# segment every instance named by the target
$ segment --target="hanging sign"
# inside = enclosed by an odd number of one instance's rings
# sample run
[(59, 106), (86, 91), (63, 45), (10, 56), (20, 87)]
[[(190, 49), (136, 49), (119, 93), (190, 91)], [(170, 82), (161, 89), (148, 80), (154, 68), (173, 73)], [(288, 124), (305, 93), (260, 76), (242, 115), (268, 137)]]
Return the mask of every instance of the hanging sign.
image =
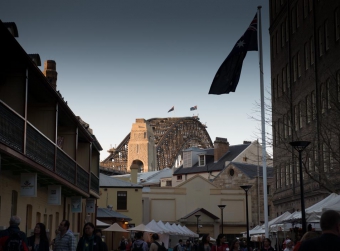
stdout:
[(81, 213), (82, 211), (82, 197), (80, 196), (73, 196), (75, 197), (71, 197), (71, 212), (74, 213)]
[(37, 197), (37, 173), (21, 173), (20, 193), (21, 196), (26, 197)]
[(86, 201), (86, 213), (94, 213), (95, 211), (95, 199), (93, 198), (87, 198)]
[(48, 200), (47, 204), (52, 205), (61, 205), (61, 186), (59, 185), (49, 185), (48, 188)]

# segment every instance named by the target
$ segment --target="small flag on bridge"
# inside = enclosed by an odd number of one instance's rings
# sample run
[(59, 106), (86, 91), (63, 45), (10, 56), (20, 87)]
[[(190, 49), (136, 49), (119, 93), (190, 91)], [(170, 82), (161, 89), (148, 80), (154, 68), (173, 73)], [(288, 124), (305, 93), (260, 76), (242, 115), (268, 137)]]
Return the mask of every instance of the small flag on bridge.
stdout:
[(218, 95), (223, 94), (227, 94), (230, 92), (235, 92), (236, 88), (238, 84), (242, 68), (243, 61), (248, 51), (258, 51), (257, 34), (257, 13), (246, 31), (240, 39), (239, 39), (230, 53), (218, 70), (214, 78), (209, 91), (209, 94), (216, 94)]
[(168, 113), (174, 111), (174, 105), (168, 112)]
[(194, 106), (190, 108), (190, 111), (197, 110), (197, 106)]

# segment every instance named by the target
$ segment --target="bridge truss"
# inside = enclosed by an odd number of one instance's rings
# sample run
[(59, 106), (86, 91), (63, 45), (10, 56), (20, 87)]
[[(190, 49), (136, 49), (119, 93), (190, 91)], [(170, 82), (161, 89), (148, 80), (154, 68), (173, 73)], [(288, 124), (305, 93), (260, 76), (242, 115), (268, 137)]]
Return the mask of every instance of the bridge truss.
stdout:
[[(154, 118), (147, 120), (152, 128), (154, 133), (157, 156), (157, 166), (159, 170), (169, 167), (170, 168), (174, 165), (178, 155), (182, 154), (182, 150), (195, 146), (201, 148), (212, 148), (213, 144), (207, 131), (206, 126), (202, 124), (197, 116), (191, 117), (165, 118)], [(101, 166), (112, 170), (124, 173), (127, 172), (128, 148), (130, 137), (130, 132), (117, 147), (109, 150), (110, 154), (101, 164)]]

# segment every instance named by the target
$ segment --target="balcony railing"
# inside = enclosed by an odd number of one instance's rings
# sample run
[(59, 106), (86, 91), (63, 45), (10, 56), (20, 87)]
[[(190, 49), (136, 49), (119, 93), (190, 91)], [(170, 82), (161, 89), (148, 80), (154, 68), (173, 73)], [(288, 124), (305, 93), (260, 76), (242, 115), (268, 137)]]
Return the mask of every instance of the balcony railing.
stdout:
[(90, 186), (91, 190), (92, 190), (99, 194), (99, 178), (97, 177), (91, 172), (91, 184)]
[[(33, 126), (29, 123), (27, 123), (26, 144), (26, 156), (34, 161), (62, 178), (83, 191), (89, 194), (89, 183), (90, 173), (86, 171), (64, 152), (55, 144)], [(25, 120), (19, 115), (0, 100), (0, 143), (1, 143), (9, 147), (22, 154), (24, 154), (24, 141), (25, 137), (24, 130)], [(92, 188), (92, 174), (91, 176), (91, 190)], [(99, 189), (92, 189), (99, 193)], [(56, 166), (55, 163), (55, 156), (56, 158)]]

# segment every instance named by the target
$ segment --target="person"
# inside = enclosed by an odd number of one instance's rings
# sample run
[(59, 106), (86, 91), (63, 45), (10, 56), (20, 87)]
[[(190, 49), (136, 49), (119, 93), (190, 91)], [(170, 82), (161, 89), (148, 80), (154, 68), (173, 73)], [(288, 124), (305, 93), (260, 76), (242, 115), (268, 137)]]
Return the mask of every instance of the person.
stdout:
[(262, 246), (261, 251), (274, 251), (274, 249), (271, 245), (271, 240), (269, 238), (265, 238), (263, 244), (263, 248)]
[(126, 247), (126, 251), (131, 251), (132, 247), (132, 242), (131, 238), (128, 238)]
[(192, 250), (192, 246), (190, 240), (186, 240), (186, 242), (184, 246), (183, 245), (183, 250), (186, 251), (191, 251)]
[(183, 243), (182, 239), (179, 239), (178, 243), (176, 244), (173, 250), (174, 251), (183, 251)]
[(143, 239), (143, 232), (138, 232), (136, 233), (135, 234), (135, 240), (132, 245), (132, 251), (148, 251), (148, 245)]
[[(106, 242), (105, 242), (102, 240), (102, 251), (108, 251), (108, 248)], [(101, 229), (96, 229), (95, 231), (95, 235), (96, 235), (98, 236), (102, 239), (102, 233)]]
[(321, 216), (320, 222), (320, 226), (322, 230), (322, 235), (318, 237), (308, 240), (302, 242), (299, 251), (309, 251), (324, 250), (331, 251), (340, 250), (340, 215), (337, 211), (333, 210), (326, 210)]
[(227, 243), (226, 242), (226, 236), (223, 234), (219, 234), (217, 238), (216, 239), (216, 245), (213, 245), (212, 247), (212, 251), (226, 251), (229, 247)]
[(122, 251), (126, 251), (126, 247), (127, 243), (124, 236), (122, 236), (121, 240), (118, 247), (118, 250)]
[(30, 237), (28, 239), (28, 250), (31, 251), (49, 251), (49, 241), (47, 236), (46, 229), (45, 225), (42, 223), (37, 223), (34, 229), (34, 234)]
[(99, 236), (94, 234), (95, 227), (94, 226), (91, 222), (87, 222), (84, 226), (83, 228), (83, 232), (82, 236), (79, 240), (77, 246), (76, 251), (102, 251), (102, 240)]
[(151, 243), (149, 251), (164, 251), (167, 249), (164, 247), (164, 243), (159, 240), (159, 235), (156, 233), (155, 233), (151, 236), (152, 240), (152, 243)]
[(67, 220), (62, 220), (58, 228), (59, 233), (56, 237), (55, 240), (54, 247), (53, 251), (64, 251), (66, 250), (71, 251), (75, 251), (76, 249), (76, 240), (74, 235), (69, 228), (70, 224), (71, 223)]
[(28, 251), (27, 242), (27, 237), (25, 233), (21, 231), (20, 230), (19, 226), (21, 222), (21, 218), (17, 216), (11, 216), (10, 220), (9, 221), (9, 226), (7, 229), (0, 231), (0, 248), (1, 250), (5, 250), (6, 248), (5, 246), (9, 238), (17, 234), (18, 237), (21, 241), (22, 239), (22, 250), (27, 251)]
[(285, 250), (286, 246), (286, 241), (291, 239), (289, 238), (291, 237), (287, 236), (286, 237), (282, 244), (282, 250)]
[[(51, 242), (50, 244), (51, 248), (51, 250), (54, 250), (55, 241), (55, 237)], [(57, 228), (55, 231), (55, 232), (56, 237), (59, 233), (59, 231)]]
[(240, 244), (239, 239), (234, 239), (231, 244), (230, 249), (230, 251), (239, 251), (239, 248)]
[(198, 251), (199, 246), (198, 241), (198, 239), (196, 239), (195, 238), (194, 243), (192, 247), (192, 250), (194, 251)]
[(210, 242), (210, 235), (208, 234), (204, 234), (202, 237), (202, 241), (199, 245), (199, 251), (211, 251), (212, 245)]
[(319, 235), (318, 233), (313, 231), (308, 231), (310, 232), (306, 232), (302, 237), (300, 241), (298, 241), (294, 247), (293, 251), (299, 251), (299, 249), (301, 245), (302, 242), (304, 241), (318, 237)]
[(292, 241), (288, 239), (285, 241), (286, 247), (284, 250), (285, 251), (293, 251), (293, 241)]

